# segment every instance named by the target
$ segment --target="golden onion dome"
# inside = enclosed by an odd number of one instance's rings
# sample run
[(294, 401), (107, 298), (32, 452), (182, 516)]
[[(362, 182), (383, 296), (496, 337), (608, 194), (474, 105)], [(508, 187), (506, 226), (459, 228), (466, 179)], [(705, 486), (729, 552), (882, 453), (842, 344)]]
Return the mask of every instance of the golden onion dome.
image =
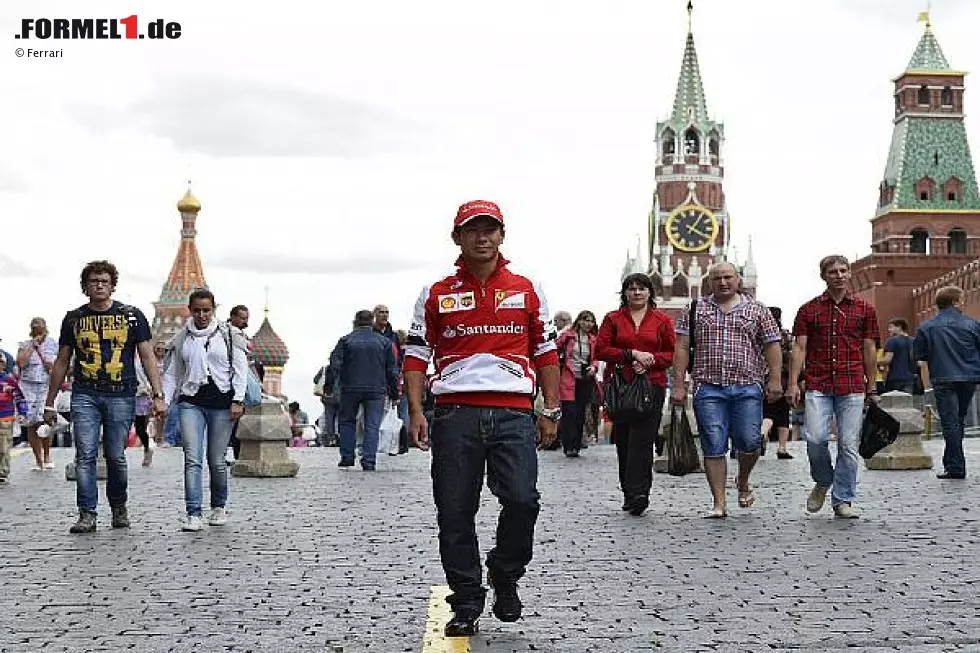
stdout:
[(182, 213), (196, 213), (200, 211), (201, 207), (201, 202), (191, 193), (190, 186), (182, 198), (178, 201), (177, 206), (178, 211)]

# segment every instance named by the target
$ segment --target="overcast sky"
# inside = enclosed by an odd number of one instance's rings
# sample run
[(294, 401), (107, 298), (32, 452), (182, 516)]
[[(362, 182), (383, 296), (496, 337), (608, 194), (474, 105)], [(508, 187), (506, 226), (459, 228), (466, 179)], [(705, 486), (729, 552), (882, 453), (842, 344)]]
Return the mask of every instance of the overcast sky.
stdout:
[[(253, 331), (261, 321), (265, 285), (270, 288), (270, 319), (291, 350), (284, 391), (312, 408), (312, 376), (359, 308), (388, 303), (395, 327), (405, 326), (421, 285), (449, 272), (455, 255), (448, 233), (457, 204), (476, 198), (498, 201), (509, 223), (505, 251), (516, 269), (541, 279), (553, 309), (612, 310), (624, 257), (645, 225), (653, 190), (654, 124), (670, 112), (684, 45), (686, 0), (544, 1), (393, 0), (255, 3), (209, 2), (45, 2), (43, 16), (73, 18), (141, 16), (181, 22), (184, 35), (177, 41), (14, 41), (21, 18), (40, 16), (35, 2), (5, 0), (0, 7), (0, 36), (8, 45), (0, 71), (0, 211), (4, 238), (0, 258), (4, 295), (0, 332), (5, 348), (25, 337), (30, 317), (41, 314), (56, 328), (66, 310), (83, 303), (76, 277), (85, 261), (108, 257), (122, 270), (117, 296), (151, 313), (176, 251), (181, 226), (175, 206), (190, 177), (201, 204), (198, 243), (208, 281), (224, 309), (241, 302), (253, 308)], [(825, 253), (865, 254), (891, 133), (893, 78), (904, 69), (923, 30), (915, 19), (925, 0), (695, 0), (694, 30), (709, 111), (726, 126), (726, 191), (739, 255), (753, 234), (761, 300), (790, 312), (821, 289), (815, 265)], [(980, 1), (934, 0), (933, 27), (952, 67), (980, 73)], [(63, 48), (61, 59), (17, 59), (15, 47)], [(974, 154), (980, 125), (967, 118)], [(968, 76), (967, 114), (978, 105)]]

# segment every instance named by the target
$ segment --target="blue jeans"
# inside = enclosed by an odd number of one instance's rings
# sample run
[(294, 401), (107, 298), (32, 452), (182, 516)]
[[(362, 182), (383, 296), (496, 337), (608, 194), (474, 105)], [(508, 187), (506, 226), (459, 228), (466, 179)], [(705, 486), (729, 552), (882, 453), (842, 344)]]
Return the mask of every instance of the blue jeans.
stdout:
[(449, 586), (453, 593), (447, 600), (454, 610), (471, 609), (482, 611), (486, 593), (483, 586), (475, 519), (479, 506), (485, 468), (489, 488), (501, 505), (496, 534), (496, 545), (487, 555), (488, 578), (492, 585), (514, 584), (523, 576), (532, 557), (534, 528), (539, 510), (539, 494), (537, 490), (537, 458), (535, 429), (530, 411), (457, 405), (436, 405), (431, 436), (433, 493), (437, 510), (440, 556)]
[(127, 501), (128, 476), (125, 454), (126, 441), (135, 416), (135, 398), (131, 396), (112, 396), (79, 392), (73, 392), (71, 399), (72, 430), (75, 442), (76, 486), (77, 504), (80, 511), (96, 513), (98, 501), (98, 490), (96, 472), (96, 462), (99, 444), (104, 435), (103, 447), (107, 465), (107, 479), (106, 492), (110, 506), (124, 506)]
[(206, 440), (209, 478), (211, 508), (225, 507), (228, 495), (227, 466), (225, 459), (233, 424), (229, 409), (205, 408), (182, 402), (176, 406), (179, 412), (180, 427), (184, 453), (184, 485), (186, 510), (188, 515), (202, 515), (202, 469)]
[(965, 417), (977, 385), (970, 382), (943, 382), (933, 384), (934, 392), (943, 432), (945, 443), (943, 458), (944, 471), (948, 474), (955, 476), (966, 476), (966, 463), (962, 444), (965, 426)]
[[(805, 401), (805, 413), (807, 450), (812, 480), (822, 487), (832, 487), (832, 506), (853, 502), (857, 492), (857, 481), (860, 458), (858, 453), (864, 408), (864, 393), (830, 395), (815, 391), (807, 391)], [(837, 434), (837, 449), (836, 466), (832, 463), (829, 448), (832, 416), (836, 418)]]
[(181, 435), (179, 421), (179, 411), (173, 410), (168, 412), (164, 425), (164, 441), (171, 446), (176, 446), (181, 443)]
[(385, 396), (381, 394), (355, 391), (345, 391), (340, 397), (339, 423), (340, 451), (342, 460), (353, 460), (355, 456), (356, 420), (359, 407), (364, 406), (364, 437), (362, 447), (362, 465), (372, 466), (376, 464), (376, 456), (379, 443), (379, 431), (384, 411)]
[(759, 451), (761, 447), (761, 425), (763, 409), (763, 393), (760, 384), (754, 384), (725, 386), (709, 384), (703, 384), (698, 387), (693, 400), (693, 406), (699, 430), (699, 436), (704, 457), (724, 457), (728, 451), (729, 435), (736, 451), (749, 454)]

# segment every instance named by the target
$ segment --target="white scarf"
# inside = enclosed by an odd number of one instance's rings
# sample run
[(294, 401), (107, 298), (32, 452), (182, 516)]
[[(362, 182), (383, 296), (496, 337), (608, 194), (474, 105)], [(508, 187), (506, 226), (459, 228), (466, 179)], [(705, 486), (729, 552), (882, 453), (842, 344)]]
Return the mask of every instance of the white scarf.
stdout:
[(186, 322), (187, 335), (183, 347), (186, 375), (179, 394), (186, 396), (195, 396), (201, 387), (206, 384), (210, 373), (207, 359), (208, 353), (206, 346), (218, 328), (218, 322), (215, 318), (203, 329), (196, 328), (192, 318)]

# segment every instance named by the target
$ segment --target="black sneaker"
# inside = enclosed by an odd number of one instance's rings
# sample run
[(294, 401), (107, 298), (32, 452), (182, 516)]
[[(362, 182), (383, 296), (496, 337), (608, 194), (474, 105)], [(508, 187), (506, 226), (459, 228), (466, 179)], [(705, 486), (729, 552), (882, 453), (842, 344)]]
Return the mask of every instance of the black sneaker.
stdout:
[(91, 533), (95, 531), (97, 527), (97, 516), (95, 512), (80, 511), (78, 521), (70, 527), (70, 533), (76, 534)]
[(518, 595), (516, 584), (501, 584), (497, 585), (493, 585), (494, 593), (494, 602), (492, 608), (492, 612), (500, 621), (507, 622), (514, 622), (521, 618), (522, 612), (522, 604)]
[(111, 507), (112, 515), (112, 528), (130, 528), (130, 521), (128, 517), (128, 511), (126, 505), (125, 504)]
[(451, 620), (447, 623), (444, 629), (445, 636), (450, 637), (470, 637), (476, 635), (479, 631), (479, 618), (480, 614), (474, 610), (462, 610), (459, 612), (455, 613)]
[(376, 469), (375, 465), (371, 464), (363, 464), (362, 462), (362, 470), (365, 471), (375, 471)]
[(353, 467), (355, 462), (354, 459), (341, 459), (339, 463), (338, 462), (338, 467)]

